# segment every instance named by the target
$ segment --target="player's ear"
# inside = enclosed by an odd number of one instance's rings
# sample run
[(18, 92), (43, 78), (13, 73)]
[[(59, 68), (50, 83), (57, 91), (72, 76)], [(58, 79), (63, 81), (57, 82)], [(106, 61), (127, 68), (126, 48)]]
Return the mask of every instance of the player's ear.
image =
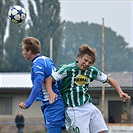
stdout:
[(29, 49), (28, 54), (31, 55), (32, 53), (31, 49), (30, 51)]
[(81, 55), (78, 55), (77, 58), (78, 60), (81, 59)]

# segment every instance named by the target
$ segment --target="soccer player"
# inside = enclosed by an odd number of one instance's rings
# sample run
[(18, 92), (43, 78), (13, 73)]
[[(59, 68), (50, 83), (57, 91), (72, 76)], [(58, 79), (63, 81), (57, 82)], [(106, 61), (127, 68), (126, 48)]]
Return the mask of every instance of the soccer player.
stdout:
[[(32, 90), (26, 102), (21, 102), (19, 105), (20, 108), (24, 109), (28, 109), (32, 104), (35, 100), (39, 100), (43, 102), (42, 103), (41, 109), (43, 113), (44, 117), (44, 119), (48, 133), (61, 133), (65, 125), (65, 121), (64, 116), (65, 118), (64, 112), (65, 114), (65, 108), (63, 100), (60, 94), (60, 92), (58, 86), (58, 82), (56, 82), (52, 85), (52, 89), (50, 90), (46, 90), (46, 88), (44, 86), (44, 82), (47, 77), (51, 75), (52, 71), (56, 70), (56, 67), (53, 61), (49, 58), (40, 54), (40, 41), (37, 39), (33, 37), (27, 37), (22, 40), (22, 53), (25, 59), (27, 60), (31, 60), (33, 63), (32, 69), (31, 72), (31, 78), (33, 85)], [(55, 100), (52, 104), (49, 103), (48, 94), (51, 90), (54, 92)]]
[[(97, 80), (104, 83), (106, 82), (110, 84), (118, 93), (120, 97), (124, 101), (130, 100), (130, 96), (122, 91), (122, 90), (119, 85), (116, 81), (99, 70), (93, 66), (92, 65), (96, 60), (96, 51), (90, 47), (86, 44), (84, 44), (80, 46), (78, 55), (77, 56), (77, 61), (76, 61), (72, 63), (61, 65), (56, 72), (53, 71), (51, 76), (46, 79), (45, 81), (45, 85), (47, 89), (52, 87), (51, 86), (52, 82), (58, 81), (58, 80), (62, 79), (62, 83), (60, 91), (65, 103), (66, 109), (66, 127), (69, 132), (78, 133), (104, 133), (108, 130), (102, 115), (100, 111), (97, 107), (92, 104), (92, 99), (89, 93), (88, 92), (89, 88), (88, 88), (90, 83), (94, 80)], [(49, 93), (50, 102), (51, 104), (54, 100), (54, 95), (52, 91), (51, 94)]]

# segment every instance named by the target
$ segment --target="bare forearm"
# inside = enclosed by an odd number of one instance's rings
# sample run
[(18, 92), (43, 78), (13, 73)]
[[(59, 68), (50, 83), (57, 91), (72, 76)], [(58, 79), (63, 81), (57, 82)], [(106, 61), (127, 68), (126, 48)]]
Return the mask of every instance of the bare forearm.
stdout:
[(108, 82), (119, 94), (122, 93), (123, 93), (123, 92), (120, 86), (114, 79), (110, 78), (109, 77)]
[(49, 102), (52, 103), (57, 99), (58, 95), (53, 92), (52, 88), (52, 84), (53, 80), (51, 76), (46, 79), (45, 80), (44, 85), (45, 83), (45, 87), (48, 93), (49, 97)]
[(123, 101), (128, 101), (132, 98), (126, 93), (124, 93), (119, 85), (114, 79), (110, 78), (109, 77), (107, 82), (118, 92), (118, 93), (120, 97)]
[(50, 75), (47, 79), (46, 78), (44, 83), (46, 88), (46, 89), (48, 93), (48, 94), (52, 92), (53, 92), (52, 87), (52, 79)]

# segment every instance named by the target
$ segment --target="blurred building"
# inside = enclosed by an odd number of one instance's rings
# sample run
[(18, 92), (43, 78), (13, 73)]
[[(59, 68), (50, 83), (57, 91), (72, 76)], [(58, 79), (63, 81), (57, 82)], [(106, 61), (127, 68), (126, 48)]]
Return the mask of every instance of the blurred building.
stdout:
[[(25, 102), (29, 95), (32, 87), (32, 84), (30, 78), (30, 73), (0, 73), (0, 125), (2, 133), (6, 133), (7, 128), (6, 124), (10, 124), (10, 126), (8, 126), (8, 130), (10, 130), (9, 127), (14, 126), (14, 119), (16, 114), (21, 110), (25, 117), (25, 121), (27, 124), (27, 129), (26, 128), (24, 129), (29, 131), (28, 133), (30, 133), (30, 129), (33, 130), (33, 126), (35, 131), (36, 130), (44, 130), (45, 126), (43, 124), (43, 118), (42, 113), (40, 107), (41, 103), (39, 102), (34, 102), (34, 103), (30, 108), (26, 110), (22, 110), (18, 107), (19, 103), (23, 100)], [(122, 123), (126, 124), (133, 123), (133, 92), (132, 73), (130, 72), (115, 72), (110, 73), (106, 73), (110, 76), (116, 80), (120, 85), (123, 91), (129, 94), (132, 98), (130, 103), (128, 102), (123, 102), (119, 97), (118, 93), (109, 84), (105, 83), (105, 88), (104, 113), (105, 111), (104, 116), (106, 123)], [(95, 81), (91, 83), (89, 88), (89, 92), (93, 99), (93, 103), (101, 110), (102, 96), (102, 83), (98, 82), (99, 81)]]
[(14, 122), (17, 112), (21, 111), (23, 114), (25, 118), (25, 122), (24, 133), (32, 133), (36, 131), (45, 131), (45, 127), (43, 123), (43, 116), (40, 107), (41, 103), (39, 102), (34, 102), (32, 106), (28, 109), (24, 110), (20, 109), (19, 106), (18, 106), (21, 101), (26, 101), (30, 93), (32, 86), (32, 84), (30, 78), (30, 73), (0, 73), (0, 133), (14, 133), (18, 131)]

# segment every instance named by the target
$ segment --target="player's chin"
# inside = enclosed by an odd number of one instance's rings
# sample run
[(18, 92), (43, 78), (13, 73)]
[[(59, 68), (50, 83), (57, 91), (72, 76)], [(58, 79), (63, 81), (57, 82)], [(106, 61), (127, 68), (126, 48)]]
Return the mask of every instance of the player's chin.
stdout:
[(28, 57), (24, 56), (24, 57), (26, 60), (30, 60)]
[(84, 67), (82, 68), (80, 69), (82, 70), (86, 70), (88, 69)]

